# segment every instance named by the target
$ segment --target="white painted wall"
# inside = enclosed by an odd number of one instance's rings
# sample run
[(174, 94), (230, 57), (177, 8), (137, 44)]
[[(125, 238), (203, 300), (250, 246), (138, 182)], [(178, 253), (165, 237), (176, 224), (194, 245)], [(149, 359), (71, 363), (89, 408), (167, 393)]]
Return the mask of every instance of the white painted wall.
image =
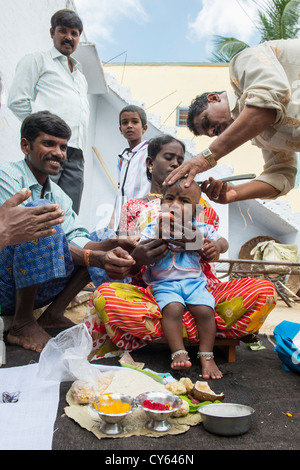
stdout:
[[(57, 10), (72, 7), (73, 2), (66, 0), (44, 0), (40, 1), (34, 0), (0, 0), (0, 16), (1, 20), (0, 35), (0, 70), (6, 85), (6, 89), (8, 88), (14, 75), (16, 64), (27, 53), (39, 50), (47, 50), (53, 45), (50, 35), (50, 18)], [(20, 123), (9, 110), (6, 109), (6, 103), (7, 90), (2, 98), (3, 104), (2, 103), (0, 134), (0, 161), (9, 160), (18, 160), (22, 156), (19, 146), (19, 135)]]
[[(230, 243), (229, 258), (233, 259), (237, 259), (241, 246), (249, 240), (260, 235), (273, 237), (283, 244), (297, 244), (300, 248), (300, 242), (299, 227), (295, 224), (294, 220), (288, 220), (284, 218), (282, 212), (284, 208), (282, 204), (278, 205), (278, 213), (275, 212), (274, 205), (270, 208), (270, 201), (265, 203), (255, 200), (251, 201), (245, 201), (238, 203), (229, 204), (229, 237)], [(285, 206), (287, 214), (289, 209), (288, 204)]]

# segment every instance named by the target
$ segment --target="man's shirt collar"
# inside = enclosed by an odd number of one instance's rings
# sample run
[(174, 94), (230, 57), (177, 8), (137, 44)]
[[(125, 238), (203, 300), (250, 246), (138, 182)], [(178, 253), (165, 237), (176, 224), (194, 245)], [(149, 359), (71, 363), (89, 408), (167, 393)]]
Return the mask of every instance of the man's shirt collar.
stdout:
[[(50, 52), (51, 55), (53, 59), (58, 59), (62, 57), (62, 58), (67, 59), (67, 56), (64, 55), (53, 46)], [(74, 68), (75, 69), (79, 67), (79, 62), (75, 59), (72, 57), (70, 57), (72, 64)]]

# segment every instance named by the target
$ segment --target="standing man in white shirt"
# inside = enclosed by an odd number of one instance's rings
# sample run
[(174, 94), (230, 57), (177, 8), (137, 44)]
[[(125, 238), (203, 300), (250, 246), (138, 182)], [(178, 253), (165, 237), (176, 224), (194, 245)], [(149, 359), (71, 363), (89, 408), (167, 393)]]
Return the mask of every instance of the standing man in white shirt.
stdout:
[(80, 69), (80, 64), (71, 56), (77, 48), (83, 28), (82, 21), (74, 11), (65, 9), (57, 12), (52, 16), (50, 33), (53, 41), (53, 46), (49, 51), (43, 52), (39, 51), (25, 56), (18, 63), (8, 98), (8, 106), (17, 117), (22, 121), (28, 116), (33, 113), (46, 110), (61, 117), (68, 124), (72, 131), (72, 136), (69, 142), (66, 161), (58, 176), (52, 178), (69, 196), (73, 202), (73, 209), (78, 215), (83, 190), (84, 178), (84, 154), (89, 117), (89, 104), (87, 96), (88, 86), (85, 77)]

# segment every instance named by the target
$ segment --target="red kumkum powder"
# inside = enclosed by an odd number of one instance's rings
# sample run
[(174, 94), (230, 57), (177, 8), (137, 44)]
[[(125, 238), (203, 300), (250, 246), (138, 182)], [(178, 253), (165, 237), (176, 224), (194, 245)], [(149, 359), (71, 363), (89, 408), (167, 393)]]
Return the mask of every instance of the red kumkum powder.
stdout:
[(171, 408), (169, 404), (164, 404), (156, 402), (154, 402), (151, 400), (145, 400), (142, 402), (142, 406), (149, 409), (154, 410), (161, 411), (170, 410)]

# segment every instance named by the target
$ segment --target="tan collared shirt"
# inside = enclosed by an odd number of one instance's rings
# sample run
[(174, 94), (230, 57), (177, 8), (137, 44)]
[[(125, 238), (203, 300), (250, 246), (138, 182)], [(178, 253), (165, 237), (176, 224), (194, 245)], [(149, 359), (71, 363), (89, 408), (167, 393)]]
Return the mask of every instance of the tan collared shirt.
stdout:
[(297, 154), (300, 150), (300, 39), (270, 41), (247, 49), (236, 55), (230, 63), (230, 79), (234, 92), (227, 92), (232, 119), (236, 119), (246, 105), (264, 108), (271, 108), (276, 110), (276, 119), (274, 124), (252, 140), (252, 143), (262, 149), (263, 156), (265, 163), (263, 173), (256, 179), (270, 184), (280, 191), (280, 196), (286, 194), (294, 187), (297, 170)]

